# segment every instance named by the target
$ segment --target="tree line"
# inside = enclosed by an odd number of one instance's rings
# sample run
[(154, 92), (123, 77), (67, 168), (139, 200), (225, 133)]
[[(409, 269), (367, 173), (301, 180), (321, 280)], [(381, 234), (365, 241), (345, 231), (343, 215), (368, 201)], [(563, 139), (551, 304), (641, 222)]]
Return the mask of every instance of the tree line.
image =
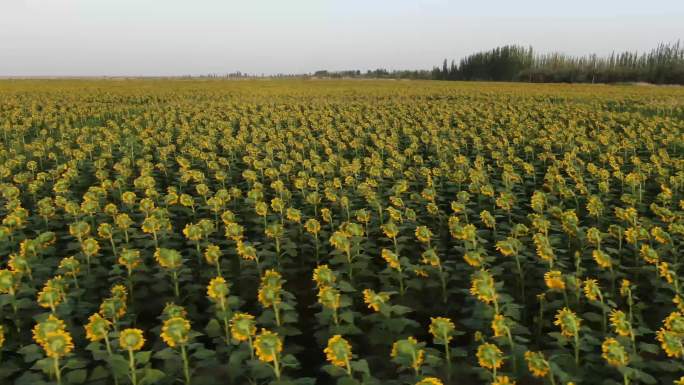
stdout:
[(684, 48), (679, 41), (675, 43), (663, 43), (646, 53), (629, 52), (615, 53), (605, 57), (595, 55), (573, 56), (557, 53), (536, 54), (532, 48), (515, 45), (508, 45), (469, 55), (458, 62), (444, 60), (441, 66), (435, 66), (431, 73), (431, 78), (437, 80), (469, 80), (502, 81), (591, 83), (644, 82), (659, 84), (684, 84)]

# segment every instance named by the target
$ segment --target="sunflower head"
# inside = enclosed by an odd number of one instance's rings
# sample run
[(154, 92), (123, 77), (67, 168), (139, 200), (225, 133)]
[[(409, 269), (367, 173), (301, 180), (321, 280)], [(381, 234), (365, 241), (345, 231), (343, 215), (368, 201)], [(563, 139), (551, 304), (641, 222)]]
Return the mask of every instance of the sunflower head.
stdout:
[(326, 353), (326, 358), (329, 363), (335, 366), (342, 367), (346, 367), (352, 357), (352, 352), (350, 343), (340, 335), (336, 335), (330, 338), (329, 338), (327, 346), (324, 350), (325, 355)]
[(677, 358), (681, 357), (684, 353), (684, 347), (682, 344), (682, 340), (681, 336), (677, 333), (661, 328), (656, 334), (656, 338), (660, 343), (662, 349), (666, 352), (667, 356), (673, 358)]
[(398, 364), (403, 366), (412, 368), (417, 371), (418, 371), (423, 363), (425, 355), (424, 343), (420, 343), (413, 337), (408, 337), (408, 338), (395, 341), (392, 347), (391, 354), (392, 360)]
[(144, 346), (145, 341), (142, 330), (135, 328), (129, 328), (121, 331), (119, 338), (119, 345), (123, 350), (136, 351), (140, 350)]
[(547, 376), (550, 370), (550, 366), (548, 362), (544, 357), (543, 353), (539, 352), (527, 351), (524, 356), (529, 370), (534, 377), (542, 378)]
[(235, 313), (231, 319), (230, 324), (231, 335), (235, 340), (240, 341), (245, 341), (249, 339), (256, 334), (256, 329), (254, 316), (250, 314), (237, 312), (239, 313)]
[(320, 265), (314, 269), (313, 274), (313, 279), (316, 283), (317, 287), (331, 286), (336, 282), (336, 277), (334, 271), (330, 269), (328, 265)]
[(475, 296), (481, 301), (488, 304), (492, 303), (498, 298), (498, 294), (497, 294), (494, 280), (491, 274), (486, 270), (479, 270), (472, 275), (470, 293)]
[(254, 341), (254, 346), (258, 359), (263, 362), (273, 362), (275, 358), (283, 349), (281, 338), (276, 333), (263, 329)]
[(478, 347), (476, 355), (477, 356), (479, 365), (483, 368), (491, 370), (500, 368), (503, 364), (503, 354), (501, 350), (496, 345), (489, 343), (483, 343)]
[(182, 255), (177, 251), (172, 249), (162, 248), (157, 248), (154, 254), (155, 259), (162, 268), (171, 269), (178, 269), (182, 264)]
[(86, 338), (92, 342), (99, 341), (107, 337), (111, 324), (111, 322), (104, 318), (98, 313), (95, 313), (89, 317), (89, 322), (85, 326)]
[(553, 270), (554, 271), (549, 271), (544, 274), (544, 279), (546, 286), (549, 288), (547, 289), (559, 291), (565, 290), (566, 284), (561, 271)]
[(330, 286), (324, 286), (319, 289), (318, 296), (318, 302), (326, 308), (333, 310), (338, 309), (340, 305), (341, 296), (338, 290)]
[(42, 346), (48, 357), (56, 358), (60, 358), (68, 355), (74, 348), (73, 340), (70, 334), (64, 330), (55, 330), (57, 331), (47, 333), (43, 342)]
[(426, 377), (415, 383), (417, 384), (414, 385), (443, 385), (443, 383), (440, 379), (433, 377)]
[(165, 343), (171, 347), (181, 346), (187, 344), (189, 337), (190, 327), (191, 329), (190, 323), (187, 319), (180, 317), (173, 317), (164, 321), (162, 328), (161, 336)]
[(53, 315), (49, 315), (47, 319), (41, 322), (37, 323), (34, 327), (32, 331), (34, 341), (35, 341), (40, 345), (44, 344), (46, 340), (48, 334), (53, 333), (58, 331), (62, 331), (66, 330), (65, 323), (60, 319)]
[(381, 256), (386, 262), (391, 269), (397, 270), (401, 270), (401, 265), (399, 260), (399, 256), (392, 251), (388, 249), (382, 249)]
[(578, 335), (580, 328), (581, 323), (581, 319), (571, 310), (566, 307), (557, 312), (555, 319), (554, 324), (560, 327), (562, 335), (566, 337), (573, 337)]
[(624, 348), (616, 339), (610, 337), (605, 339), (601, 346), (602, 350), (602, 357), (606, 360), (609, 365), (616, 367), (623, 367), (628, 365), (629, 361), (629, 357)]
[(229, 289), (227, 284), (224, 278), (219, 276), (220, 277), (214, 277), (210, 282), (207, 287), (207, 296), (212, 300), (218, 302), (224, 301), (229, 293)]
[(429, 326), (429, 332), (433, 337), (435, 344), (446, 345), (452, 340), (455, 329), (455, 325), (449, 318), (443, 317), (432, 317), (431, 322)]
[(632, 328), (627, 316), (624, 312), (620, 310), (612, 309), (610, 313), (610, 322), (616, 334), (623, 336), (630, 336), (632, 332)]
[(603, 297), (602, 296), (599, 285), (597, 280), (593, 279), (585, 279), (583, 286), (583, 290), (585, 295), (587, 299), (591, 301), (595, 301)]
[(363, 292), (364, 301), (368, 307), (376, 312), (381, 311), (381, 308), (384, 307), (390, 298), (390, 293), (384, 292), (380, 292), (378, 293), (371, 289), (365, 289)]

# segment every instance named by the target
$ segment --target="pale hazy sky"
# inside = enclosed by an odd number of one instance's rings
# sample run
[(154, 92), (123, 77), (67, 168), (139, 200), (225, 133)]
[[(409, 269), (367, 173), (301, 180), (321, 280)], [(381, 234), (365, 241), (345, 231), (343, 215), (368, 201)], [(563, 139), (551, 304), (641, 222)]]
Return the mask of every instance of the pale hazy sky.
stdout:
[(576, 0), (572, 1), (528, 0), (451, 1), (447, 0), (229, 0), (0, 0), (0, 76), (87, 75), (174, 75), (234, 72), (238, 70), (251, 73), (292, 73), (311, 72), (319, 69), (430, 68), (446, 57), (457, 59), (472, 52), (510, 43), (529, 45), (542, 52), (558, 50), (572, 54), (608, 54), (614, 50), (648, 50), (658, 43), (684, 39), (684, 0)]

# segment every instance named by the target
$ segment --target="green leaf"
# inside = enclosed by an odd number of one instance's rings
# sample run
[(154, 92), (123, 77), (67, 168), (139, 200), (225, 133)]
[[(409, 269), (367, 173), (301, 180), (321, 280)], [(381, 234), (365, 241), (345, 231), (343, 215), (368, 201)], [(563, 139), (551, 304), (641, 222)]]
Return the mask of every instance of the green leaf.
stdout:
[(167, 376), (163, 371), (155, 369), (148, 368), (144, 369), (142, 377), (138, 385), (155, 384)]
[(71, 384), (81, 384), (85, 382), (87, 378), (88, 372), (86, 369), (77, 369), (79, 370), (74, 370), (67, 373), (65, 377), (66, 381)]
[(221, 337), (223, 334), (223, 330), (219, 322), (215, 319), (211, 319), (207, 324), (205, 328), (205, 331), (208, 337), (214, 338)]

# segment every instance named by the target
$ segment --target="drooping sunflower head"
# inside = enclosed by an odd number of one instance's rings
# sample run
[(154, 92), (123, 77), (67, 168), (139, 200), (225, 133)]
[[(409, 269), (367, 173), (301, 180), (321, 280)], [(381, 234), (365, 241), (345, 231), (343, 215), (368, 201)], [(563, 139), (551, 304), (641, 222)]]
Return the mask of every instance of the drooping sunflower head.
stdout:
[(470, 293), (483, 302), (489, 304), (495, 301), (498, 297), (494, 280), (490, 272), (486, 270), (479, 270), (472, 275), (471, 282), (471, 286)]
[(616, 334), (623, 336), (630, 336), (632, 332), (632, 328), (627, 316), (624, 312), (620, 310), (612, 309), (610, 313), (610, 322)]
[(544, 357), (543, 353), (539, 352), (527, 351), (524, 356), (529, 370), (534, 377), (542, 378), (547, 376), (550, 370), (550, 366), (548, 362)]
[(544, 274), (544, 280), (546, 285), (548, 289), (560, 291), (565, 290), (566, 286), (565, 280), (564, 280), (562, 272), (557, 270), (552, 270), (554, 271), (549, 271)]
[(213, 244), (210, 244), (205, 248), (204, 255), (206, 262), (211, 265), (216, 265), (216, 264), (221, 257), (221, 250), (219, 246)]
[(385, 305), (390, 298), (390, 294), (385, 292), (380, 292), (378, 293), (371, 289), (366, 289), (363, 291), (364, 301), (369, 308), (377, 312), (381, 311), (381, 307), (385, 306)]
[(429, 326), (429, 332), (433, 337), (435, 343), (444, 345), (448, 344), (452, 340), (455, 329), (455, 325), (449, 318), (443, 317), (432, 317), (431, 322)]
[(256, 334), (256, 328), (254, 319), (253, 315), (245, 313), (238, 313), (240, 312), (234, 314), (230, 321), (231, 335), (235, 340), (240, 341), (245, 341)]
[(86, 338), (92, 342), (99, 341), (107, 337), (111, 326), (111, 322), (104, 318), (98, 313), (95, 313), (89, 317), (89, 322), (85, 326)]
[(439, 379), (435, 377), (426, 377), (415, 383), (417, 384), (414, 385), (443, 385), (443, 382)]
[(666, 329), (673, 332), (684, 336), (684, 314), (678, 311), (673, 312), (665, 318), (664, 323)]
[(316, 283), (317, 287), (331, 286), (335, 283), (336, 277), (334, 271), (330, 269), (328, 265), (320, 265), (314, 269), (313, 274), (313, 279)]
[(187, 310), (183, 306), (172, 303), (167, 303), (164, 308), (162, 312), (162, 319), (167, 319), (176, 317), (187, 318)]
[(483, 368), (491, 370), (500, 368), (503, 364), (503, 354), (501, 350), (495, 345), (491, 343), (482, 343), (478, 348), (476, 355), (477, 356), (479, 365)]
[(492, 383), (492, 385), (514, 385), (517, 383), (513, 380), (509, 378), (511, 377), (505, 376), (497, 376), (495, 380)]
[(602, 296), (599, 285), (597, 280), (593, 279), (586, 279), (584, 282), (583, 289), (584, 293), (588, 300), (595, 301), (603, 297)]
[(419, 242), (424, 243), (429, 243), (433, 235), (432, 231), (426, 226), (418, 226), (415, 230), (415, 235)]
[(629, 357), (624, 348), (616, 339), (608, 337), (610, 338), (606, 338), (602, 344), (602, 357), (606, 360), (609, 365), (616, 367), (623, 367), (628, 365), (629, 361)]
[(656, 334), (656, 338), (660, 343), (662, 348), (666, 353), (668, 357), (674, 358), (678, 358), (684, 356), (684, 347), (682, 343), (682, 339), (680, 335), (674, 332), (661, 328)]
[(282, 350), (282, 341), (276, 333), (263, 329), (254, 341), (254, 346), (258, 359), (263, 362), (273, 362), (275, 358)]
[(187, 319), (180, 317), (173, 317), (164, 321), (162, 328), (161, 336), (165, 343), (171, 347), (186, 345), (189, 339), (189, 334), (191, 326), (189, 321)]
[(493, 318), (491, 323), (491, 327), (495, 337), (503, 337), (508, 335), (510, 331), (509, 324), (508, 326), (509, 321), (504, 315), (500, 314), (496, 314)]
[(67, 356), (74, 348), (73, 340), (70, 334), (64, 330), (58, 330), (46, 334), (45, 339), (42, 346), (48, 357), (59, 358)]
[(382, 249), (381, 254), (381, 256), (385, 261), (391, 269), (397, 270), (401, 270), (401, 264), (400, 266), (399, 256), (392, 251), (388, 249)]
[(120, 348), (124, 350), (137, 351), (141, 349), (144, 345), (145, 341), (142, 330), (135, 328), (129, 328), (121, 331), (119, 338), (119, 344)]
[(207, 296), (212, 300), (218, 302), (225, 300), (229, 293), (229, 289), (227, 284), (224, 278), (219, 276), (220, 277), (214, 277), (209, 283), (207, 287)]
[(328, 340), (327, 346), (324, 350), (325, 355), (326, 353), (326, 358), (329, 363), (335, 366), (341, 367), (345, 367), (352, 358), (352, 352), (350, 343), (340, 335), (335, 335)]
[(123, 248), (119, 254), (118, 262), (129, 270), (133, 270), (142, 263), (141, 255), (139, 250)]
[(182, 264), (182, 255), (177, 251), (172, 249), (162, 248), (157, 248), (155, 252), (154, 256), (159, 265), (163, 268), (170, 269), (175, 269), (179, 268)]
[(311, 218), (306, 221), (304, 225), (305, 230), (310, 234), (315, 235), (319, 233), (321, 228), (321, 225), (319, 221), (313, 218)]
[(330, 286), (324, 286), (319, 289), (318, 296), (318, 302), (326, 308), (333, 310), (338, 309), (340, 306), (341, 295), (338, 290)]
[(413, 337), (408, 337), (408, 338), (395, 341), (392, 347), (391, 354), (393, 361), (400, 365), (412, 368), (417, 371), (419, 370), (423, 363), (425, 354), (425, 350), (423, 349), (424, 343), (420, 343)]
[(32, 331), (34, 341), (40, 345), (44, 344), (46, 340), (48, 334), (53, 333), (58, 331), (62, 331), (66, 330), (65, 322), (53, 315), (49, 315), (47, 319), (41, 322), (37, 323), (34, 327)]
[(566, 337), (573, 337), (579, 334), (580, 327), (581, 323), (581, 319), (571, 310), (566, 307), (557, 312), (555, 319), (554, 324), (560, 327), (562, 335)]

